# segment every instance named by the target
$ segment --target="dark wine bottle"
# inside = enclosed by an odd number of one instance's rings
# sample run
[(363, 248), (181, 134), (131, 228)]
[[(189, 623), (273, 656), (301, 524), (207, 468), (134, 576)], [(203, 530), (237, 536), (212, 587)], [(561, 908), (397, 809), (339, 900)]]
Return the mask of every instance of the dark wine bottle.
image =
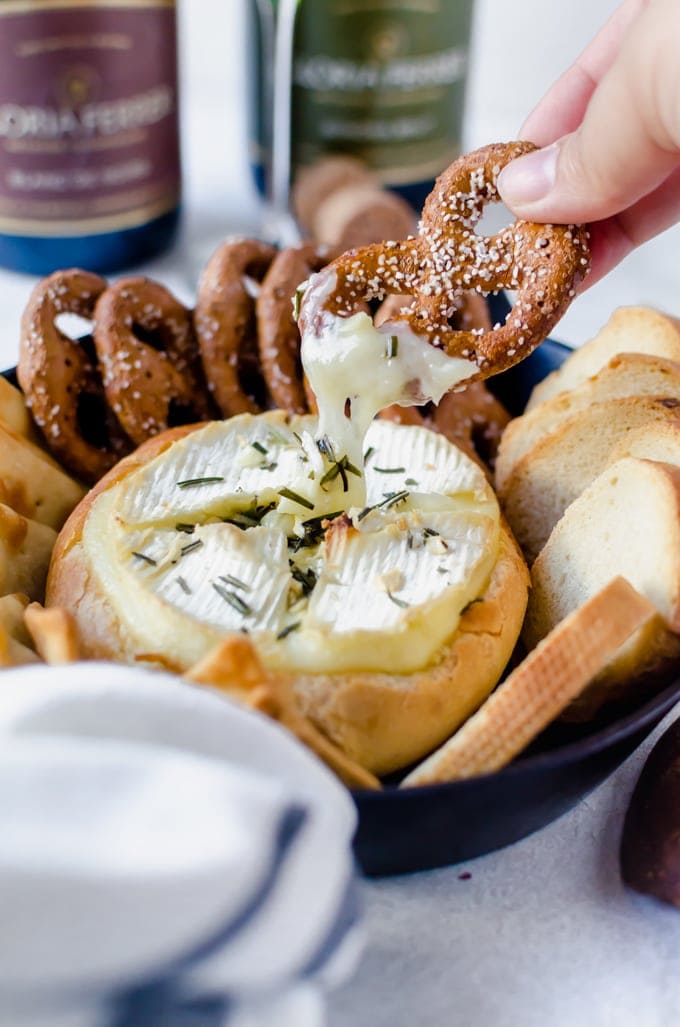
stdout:
[(179, 219), (181, 177), (179, 139), (175, 1), (169, 0), (0, 0), (0, 265), (40, 275), (68, 265), (109, 272), (131, 266), (161, 252), (171, 244)]

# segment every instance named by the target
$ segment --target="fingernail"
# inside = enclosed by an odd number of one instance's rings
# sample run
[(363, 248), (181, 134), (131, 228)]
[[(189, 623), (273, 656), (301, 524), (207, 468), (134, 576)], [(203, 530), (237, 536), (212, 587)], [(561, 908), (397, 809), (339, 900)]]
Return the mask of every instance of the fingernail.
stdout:
[(549, 194), (555, 184), (557, 161), (559, 146), (555, 143), (547, 147), (517, 158), (501, 171), (498, 180), (498, 188), (504, 202), (510, 207), (532, 203), (542, 200)]

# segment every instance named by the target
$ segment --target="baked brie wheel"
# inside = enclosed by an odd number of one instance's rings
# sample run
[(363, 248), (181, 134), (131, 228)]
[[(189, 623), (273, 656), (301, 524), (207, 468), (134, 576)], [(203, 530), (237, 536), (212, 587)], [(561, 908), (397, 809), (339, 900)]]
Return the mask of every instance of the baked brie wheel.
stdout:
[[(446, 439), (425, 429), (374, 420), (366, 437), (363, 469), (330, 452), (314, 436), (316, 420), (275, 412), (169, 431), (149, 441), (111, 470), (77, 507), (57, 540), (48, 579), (47, 604), (63, 606), (76, 617), (85, 657), (149, 663), (183, 672), (229, 633), (247, 633), (267, 670), (291, 682), (301, 711), (354, 760), (380, 776), (411, 764), (439, 746), (483, 700), (499, 680), (518, 637), (527, 601), (528, 576), (525, 564), (499, 513), (498, 502), (481, 469)], [(358, 482), (365, 504), (344, 509)]]

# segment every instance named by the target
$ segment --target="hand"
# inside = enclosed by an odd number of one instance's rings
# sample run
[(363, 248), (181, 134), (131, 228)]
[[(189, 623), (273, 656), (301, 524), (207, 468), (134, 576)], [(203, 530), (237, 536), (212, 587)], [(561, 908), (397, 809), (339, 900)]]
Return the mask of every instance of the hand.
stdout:
[(680, 220), (680, 0), (626, 0), (578, 59), (554, 85), (525, 122), (519, 136), (537, 143), (543, 149), (513, 161), (499, 176), (499, 190), (506, 205), (522, 219), (551, 223), (591, 223), (592, 267), (583, 287), (593, 284), (637, 246)]

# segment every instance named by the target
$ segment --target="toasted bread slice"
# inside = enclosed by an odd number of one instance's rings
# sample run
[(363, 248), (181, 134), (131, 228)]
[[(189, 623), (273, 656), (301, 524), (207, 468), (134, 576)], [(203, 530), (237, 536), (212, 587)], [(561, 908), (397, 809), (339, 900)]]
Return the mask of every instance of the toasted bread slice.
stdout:
[(611, 451), (610, 458), (611, 464), (626, 456), (649, 460), (663, 462), (680, 467), (680, 419), (669, 421), (656, 421), (646, 424), (635, 431), (631, 431), (621, 438)]
[(507, 481), (502, 499), (508, 521), (529, 562), (535, 559), (566, 509), (610, 462), (612, 450), (629, 433), (653, 422), (672, 422), (680, 420), (680, 401), (664, 397), (629, 397), (596, 404), (571, 416), (560, 427), (537, 443), (519, 460)]
[(0, 422), (0, 501), (22, 515), (58, 530), (85, 493), (85, 489), (59, 467), (35, 445)]
[(594, 338), (575, 351), (558, 370), (549, 375), (535, 387), (526, 407), (527, 411), (532, 410), (539, 404), (560, 393), (575, 387), (588, 378), (598, 373), (611, 358), (621, 353), (643, 353), (680, 361), (680, 321), (650, 308), (642, 307), (622, 307), (615, 310), (608, 322)]
[(567, 509), (532, 567), (532, 588), (523, 634), (527, 646), (533, 647), (565, 617), (580, 606), (615, 575), (621, 575), (654, 604), (659, 616), (634, 638), (608, 666), (597, 687), (585, 693), (577, 706), (583, 716), (590, 716), (612, 687), (627, 683), (636, 675), (660, 668), (667, 660), (679, 657), (680, 651), (680, 592), (680, 469), (667, 464), (626, 457), (606, 468)]
[(621, 577), (617, 577), (556, 626), (531, 652), (452, 738), (407, 776), (402, 786), (419, 785), (455, 780), (493, 772), (506, 765), (558, 716), (571, 700), (575, 699), (627, 639), (655, 616), (654, 606)]
[(594, 403), (631, 396), (665, 396), (680, 400), (680, 362), (645, 354), (630, 354), (615, 356), (595, 375), (568, 391), (555, 396), (510, 422), (503, 434), (496, 459), (495, 472), (495, 484), (498, 492), (502, 496), (510, 474), (520, 459), (538, 441), (555, 430), (570, 417), (581, 410), (586, 410)]

